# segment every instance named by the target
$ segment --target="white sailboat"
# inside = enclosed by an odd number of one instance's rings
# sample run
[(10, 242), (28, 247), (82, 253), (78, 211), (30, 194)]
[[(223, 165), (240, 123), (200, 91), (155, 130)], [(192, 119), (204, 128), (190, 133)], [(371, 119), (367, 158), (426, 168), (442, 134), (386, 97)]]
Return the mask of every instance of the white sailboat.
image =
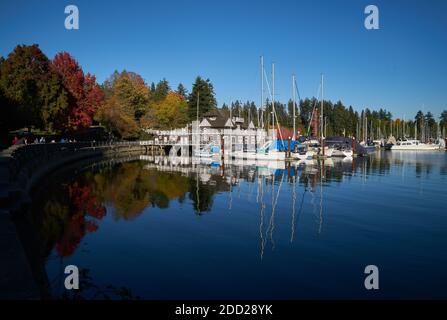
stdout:
[[(291, 157), (295, 159), (301, 160), (312, 159), (316, 154), (316, 152), (307, 144), (305, 144), (299, 143), (291, 153)], [(293, 133), (292, 140), (296, 142), (296, 105), (297, 107), (296, 100), (296, 82), (295, 75), (292, 75), (292, 86), (293, 108)]]
[(333, 151), (334, 153), (334, 148), (332, 147), (328, 147), (324, 145), (325, 138), (324, 133), (325, 126), (324, 125), (324, 77), (322, 73), (321, 75), (321, 118), (320, 122), (321, 128), (320, 133), (321, 131), (320, 137), (321, 141), (320, 142), (319, 154), (318, 155), (324, 158), (327, 157), (332, 157)]
[(270, 140), (265, 143), (262, 147), (257, 150), (255, 156), (257, 160), (285, 160), (285, 153), (284, 151), (280, 151), (278, 150), (276, 140)]
[[(241, 151), (233, 153), (234, 158), (238, 159), (257, 160), (269, 160), (276, 161), (285, 160), (286, 152), (278, 150), (278, 144), (276, 138), (274, 134), (274, 130), (272, 130), (272, 134), (271, 139), (266, 142), (259, 148), (255, 151), (248, 152)], [(275, 109), (274, 105), (275, 101), (274, 99), (275, 91), (275, 67), (272, 63), (272, 124), (275, 129)], [(261, 57), (261, 74), (264, 75), (263, 61), (263, 57)]]
[[(271, 140), (266, 142), (263, 146), (256, 151), (256, 159), (259, 160), (274, 160), (272, 161), (285, 160), (286, 155), (284, 151), (279, 151), (277, 140), (274, 134), (275, 122), (275, 66), (276, 65), (272, 64), (272, 127), (273, 127)], [(277, 123), (277, 118), (276, 121)]]

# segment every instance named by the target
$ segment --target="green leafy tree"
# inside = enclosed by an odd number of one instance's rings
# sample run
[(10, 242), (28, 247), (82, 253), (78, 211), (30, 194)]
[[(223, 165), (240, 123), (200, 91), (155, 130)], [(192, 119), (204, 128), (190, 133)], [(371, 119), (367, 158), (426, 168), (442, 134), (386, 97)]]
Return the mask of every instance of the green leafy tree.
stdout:
[(98, 112), (96, 118), (100, 123), (105, 125), (107, 128), (118, 136), (126, 139), (137, 138), (140, 131), (140, 119), (147, 113), (149, 109), (150, 91), (141, 76), (132, 72), (124, 71), (120, 73), (114, 73), (105, 83), (107, 93), (105, 102)]
[(52, 78), (49, 63), (49, 59), (43, 54), (38, 45), (24, 46), (19, 45), (9, 55), (7, 59), (1, 63), (0, 82), (0, 86), (2, 91), (3, 99), (9, 101), (7, 107), (9, 112), (8, 121), (12, 127), (36, 126), (42, 128), (44, 125), (42, 119), (42, 111), (45, 101), (53, 101), (55, 97), (44, 97), (45, 92), (51, 92), (53, 91), (44, 89), (48, 85), (47, 81)]
[(188, 122), (187, 111), (187, 103), (183, 97), (177, 93), (170, 91), (163, 100), (157, 102), (152, 104), (149, 112), (142, 118), (141, 123), (145, 128), (168, 129), (180, 128), (185, 126)]

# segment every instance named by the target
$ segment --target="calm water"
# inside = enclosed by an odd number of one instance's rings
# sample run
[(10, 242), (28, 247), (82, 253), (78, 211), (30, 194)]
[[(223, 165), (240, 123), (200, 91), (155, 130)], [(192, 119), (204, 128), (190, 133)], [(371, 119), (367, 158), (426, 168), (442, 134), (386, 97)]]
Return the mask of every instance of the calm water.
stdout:
[[(322, 298), (447, 298), (447, 153), (383, 152), (364, 159), (328, 161), (321, 163), (311, 161), (290, 167), (238, 162), (219, 164), (188, 164), (186, 160), (153, 158), (117, 164), (102, 164), (50, 178), (36, 193), (34, 220), (39, 232), (45, 267), (52, 294), (56, 297), (63, 295), (64, 267), (72, 263), (82, 269), (81, 295), (86, 298), (198, 299), (231, 298), (271, 299)], [(380, 290), (372, 292), (364, 289), (364, 267), (371, 264), (378, 265), (380, 272)]]

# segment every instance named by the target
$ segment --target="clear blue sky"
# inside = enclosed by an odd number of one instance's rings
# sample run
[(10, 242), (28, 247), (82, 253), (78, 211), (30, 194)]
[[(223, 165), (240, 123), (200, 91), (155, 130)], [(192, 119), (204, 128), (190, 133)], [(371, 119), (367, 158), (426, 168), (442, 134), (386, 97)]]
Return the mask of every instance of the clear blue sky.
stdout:
[[(140, 1), (26, 0), (0, 1), (0, 55), (7, 56), (17, 44), (38, 44), (51, 59), (58, 51), (68, 51), (79, 61), (85, 71), (95, 74), (100, 83), (115, 70), (127, 69), (141, 74), (147, 83), (166, 78), (174, 89), (180, 81), (189, 88), (197, 75), (210, 78), (214, 85), (219, 105), (234, 99), (260, 101), (259, 55), (263, 54), (269, 74), (271, 61), (276, 63), (276, 77), (277, 99), (286, 102), (291, 96), (291, 74), (296, 73), (302, 97), (315, 97), (321, 72), (325, 73), (325, 97), (335, 101), (339, 99), (358, 110), (365, 107), (376, 108), (382, 107), (391, 111), (395, 117), (413, 117), (416, 111), (425, 105), (425, 111), (430, 110), (438, 116), (447, 106), (447, 1), (441, 0), (388, 0), (266, 1), (262, 0), (188, 1)], [(70, 32), (64, 28), (64, 7), (69, 4), (76, 4), (80, 11), (80, 30)], [(364, 28), (364, 8), (369, 4), (378, 5), (380, 12), (380, 30), (369, 31)]]

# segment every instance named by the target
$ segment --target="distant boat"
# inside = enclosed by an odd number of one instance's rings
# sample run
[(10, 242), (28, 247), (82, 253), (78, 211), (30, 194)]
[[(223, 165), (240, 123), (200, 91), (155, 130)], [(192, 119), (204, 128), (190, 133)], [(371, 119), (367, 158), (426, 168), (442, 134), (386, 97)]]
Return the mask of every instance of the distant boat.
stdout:
[(389, 150), (399, 151), (403, 150), (418, 151), (430, 151), (437, 150), (441, 149), (439, 144), (429, 144), (423, 143), (418, 140), (403, 140), (401, 141), (397, 141), (396, 144), (392, 145)]
[(312, 159), (316, 154), (316, 153), (309, 145), (305, 144), (299, 144), (295, 146), (295, 148), (291, 153), (292, 158), (301, 160)]
[(359, 143), (363, 150), (363, 153), (366, 154), (372, 153), (376, 151), (377, 148), (375, 144), (369, 141), (365, 142), (366, 141), (363, 141)]
[(205, 158), (220, 158), (221, 154), (220, 153), (220, 149), (219, 147), (212, 144), (209, 144), (199, 149), (194, 151), (193, 155), (196, 157)]
[(349, 147), (338, 147), (340, 148), (335, 147), (332, 154), (333, 157), (353, 157), (353, 150)]
[(352, 138), (346, 137), (341, 137), (334, 136), (336, 137), (328, 137), (325, 142), (328, 147), (330, 146), (333, 150), (332, 151), (332, 157), (351, 157), (353, 156), (353, 152), (352, 147), (353, 142)]
[(285, 155), (287, 154), (283, 151), (280, 151), (278, 147), (278, 141), (276, 140), (272, 140), (267, 142), (262, 146), (262, 147), (257, 150), (255, 154), (255, 158), (258, 160), (285, 160)]
[[(311, 138), (301, 143), (303, 145), (307, 146), (308, 150), (312, 151), (313, 153), (312, 157), (313, 156), (317, 156), (321, 155), (322, 149), (321, 151), (321, 146), (320, 141), (317, 140), (313, 138)], [(324, 152), (324, 156), (327, 157), (332, 157), (334, 152), (335, 148), (329, 145), (325, 145)]]

